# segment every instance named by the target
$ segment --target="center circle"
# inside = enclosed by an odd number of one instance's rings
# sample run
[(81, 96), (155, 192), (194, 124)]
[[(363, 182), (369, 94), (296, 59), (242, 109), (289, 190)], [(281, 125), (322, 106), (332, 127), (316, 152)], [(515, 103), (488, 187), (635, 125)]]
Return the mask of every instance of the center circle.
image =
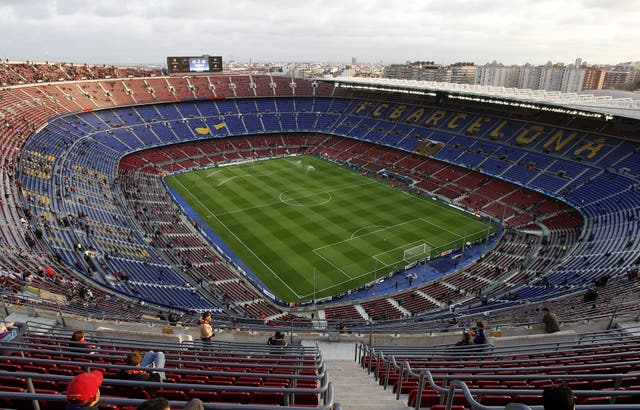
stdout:
[(310, 207), (323, 205), (331, 201), (332, 197), (331, 193), (320, 190), (308, 189), (294, 189), (280, 193), (279, 198), (281, 202), (291, 206)]

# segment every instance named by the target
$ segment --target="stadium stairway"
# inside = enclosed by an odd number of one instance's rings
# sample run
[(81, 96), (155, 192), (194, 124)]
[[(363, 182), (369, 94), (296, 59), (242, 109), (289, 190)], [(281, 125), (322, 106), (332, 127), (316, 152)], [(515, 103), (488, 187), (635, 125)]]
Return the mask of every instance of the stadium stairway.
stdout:
[(366, 311), (360, 304), (353, 305), (356, 309), (364, 319), (364, 320), (368, 321), (371, 320), (368, 313)]
[[(394, 395), (389, 390), (385, 390), (374, 380), (373, 376), (366, 373), (354, 360), (355, 343), (344, 343), (318, 342), (330, 380), (333, 384), (336, 402), (340, 403), (341, 410), (400, 410), (409, 408), (403, 400), (396, 400)], [(303, 340), (303, 345), (307, 344)]]
[(399, 304), (395, 299), (391, 298), (387, 298), (386, 300), (392, 305), (400, 311), (402, 312), (402, 313), (405, 317), (409, 317), (411, 316), (411, 312)]
[(631, 322), (621, 322), (616, 324), (615, 327), (620, 333), (626, 336), (640, 336), (640, 322), (636, 320)]
[(31, 333), (34, 334), (45, 334), (52, 329), (57, 326), (57, 320), (49, 318), (35, 316), (18, 313), (11, 313), (10, 315), (5, 317), (4, 321), (11, 323), (20, 323), (27, 324)]

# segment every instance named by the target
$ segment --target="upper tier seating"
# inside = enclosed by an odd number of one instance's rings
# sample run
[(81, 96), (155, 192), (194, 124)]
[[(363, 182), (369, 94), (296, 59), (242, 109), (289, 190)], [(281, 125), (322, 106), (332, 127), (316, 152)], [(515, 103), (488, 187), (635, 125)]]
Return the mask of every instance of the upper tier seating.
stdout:
[[(174, 143), (225, 138), (232, 135), (252, 133), (262, 134), (314, 131), (362, 139), (351, 151), (325, 146), (317, 150), (338, 149), (340, 160), (375, 171), (388, 168), (413, 177), (415, 185), (454, 202), (492, 215), (515, 227), (533, 227), (565, 253), (553, 253), (552, 257), (535, 261), (535, 271), (552, 269), (549, 277), (552, 284), (583, 285), (596, 277), (626, 272), (634, 263), (639, 244), (634, 233), (637, 182), (625, 158), (633, 156), (632, 143), (590, 130), (584, 131), (497, 117), (393, 102), (375, 102), (372, 95), (277, 77), (204, 76), (191, 79), (163, 77), (47, 84), (2, 90), (3, 102), (0, 113), (5, 125), (2, 130), (4, 162), (3, 187), (11, 199), (23, 197), (24, 201), (5, 201), (2, 208), (9, 223), (3, 226), (3, 235), (11, 246), (26, 247), (27, 238), (40, 226), (45, 239), (60, 253), (61, 259), (96, 281), (109, 284), (113, 269), (130, 269), (138, 282), (127, 291), (133, 296), (167, 301), (163, 287), (147, 285), (151, 278), (146, 271), (151, 265), (176, 291), (170, 302), (193, 308), (226, 308), (205, 294), (193, 293), (194, 284), (175, 272), (164, 259), (164, 254), (149, 246), (133, 221), (122, 212), (123, 200), (113, 183), (118, 160), (125, 154)], [(199, 145), (194, 158), (180, 147), (163, 152), (138, 154), (144, 171), (160, 174), (221, 161), (247, 159), (246, 146), (230, 144), (214, 157), (198, 156)], [(511, 186), (498, 197), (484, 188), (496, 183), (476, 171), (513, 180), (569, 202), (582, 216), (568, 219), (572, 225), (553, 230), (544, 225), (555, 213), (565, 214), (564, 206), (543, 207), (551, 201)], [(433, 156), (475, 170), (475, 175), (449, 164), (450, 176), (441, 164), (424, 165), (407, 151), (432, 150)], [(79, 242), (86, 250), (117, 256), (103, 268), (98, 254), (95, 261), (74, 249)], [(488, 171), (483, 167), (488, 160), (501, 161), (505, 166), (501, 172)], [(113, 108), (132, 101), (139, 103), (174, 101), (167, 104)], [(257, 144), (259, 156), (273, 154), (277, 148)], [(527, 178), (506, 175), (509, 169), (526, 169)], [(384, 150), (373, 143), (400, 149), (403, 153)], [(277, 98), (257, 87), (274, 88)], [(19, 223), (24, 205), (28, 224)], [(623, 158), (612, 163), (608, 158), (619, 152)], [(542, 184), (542, 177), (554, 182), (548, 187)], [(505, 259), (504, 264), (513, 265), (517, 260)], [(482, 285), (469, 283), (469, 291)], [(257, 95), (269, 95), (264, 99), (252, 100)], [(195, 97), (203, 100), (177, 102)], [(21, 154), (19, 168), (14, 158)], [(44, 129), (39, 128), (55, 115)], [(613, 212), (613, 218), (601, 214)]]

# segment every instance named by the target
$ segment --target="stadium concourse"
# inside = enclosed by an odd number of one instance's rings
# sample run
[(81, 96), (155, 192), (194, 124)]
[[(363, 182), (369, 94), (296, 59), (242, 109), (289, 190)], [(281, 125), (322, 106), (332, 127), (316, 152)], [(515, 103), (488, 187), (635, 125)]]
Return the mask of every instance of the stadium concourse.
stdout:
[[(1, 279), (4, 317), (26, 323), (19, 338), (2, 342), (0, 400), (5, 408), (30, 408), (36, 398), (45, 409), (63, 407), (65, 387), (75, 374), (91, 368), (104, 371), (102, 408), (131, 409), (151, 392), (168, 398), (177, 409), (190, 398), (201, 397), (209, 408), (270, 408), (276, 406), (332, 408), (474, 408), (520, 403), (540, 409), (542, 387), (561, 383), (574, 389), (579, 408), (637, 408), (640, 402), (640, 353), (638, 349), (638, 252), (640, 248), (638, 110), (623, 101), (580, 103), (571, 98), (549, 101), (527, 96), (429, 84), (294, 79), (271, 75), (213, 75), (166, 77), (152, 70), (9, 62), (0, 64), (0, 133), (2, 161)], [(294, 308), (276, 298), (187, 210), (178, 207), (162, 181), (165, 175), (192, 169), (292, 155), (311, 155), (376, 176), (396, 176), (406, 190), (428, 196), (494, 222), (502, 228), (489, 249), (460, 263), (445, 254), (427, 267), (440, 275), (395, 276), (399, 287), (365, 288), (316, 303), (308, 302)], [(126, 349), (164, 350), (168, 380), (159, 386), (141, 384), (132, 390), (111, 377), (122, 366)], [(460, 338), (460, 331), (482, 319), (490, 342), (480, 350), (450, 347)], [(212, 310), (218, 334), (212, 346), (200, 345), (196, 319), (204, 310)], [(556, 312), (562, 321), (560, 332), (546, 335), (540, 324), (543, 305)], [(68, 345), (72, 329), (86, 329), (93, 355)], [(273, 351), (263, 343), (275, 328), (287, 331), (289, 347)]]

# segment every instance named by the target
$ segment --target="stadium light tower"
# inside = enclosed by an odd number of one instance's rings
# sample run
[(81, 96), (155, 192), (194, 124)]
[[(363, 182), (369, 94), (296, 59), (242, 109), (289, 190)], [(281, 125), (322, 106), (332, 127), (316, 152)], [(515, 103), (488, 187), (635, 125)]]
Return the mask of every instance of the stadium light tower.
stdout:
[(466, 242), (467, 233), (465, 230), (465, 232), (462, 243), (461, 252), (461, 259), (464, 259), (464, 254)]
[(377, 258), (374, 257), (374, 279), (372, 285), (372, 294), (375, 295), (376, 293), (377, 272)]

